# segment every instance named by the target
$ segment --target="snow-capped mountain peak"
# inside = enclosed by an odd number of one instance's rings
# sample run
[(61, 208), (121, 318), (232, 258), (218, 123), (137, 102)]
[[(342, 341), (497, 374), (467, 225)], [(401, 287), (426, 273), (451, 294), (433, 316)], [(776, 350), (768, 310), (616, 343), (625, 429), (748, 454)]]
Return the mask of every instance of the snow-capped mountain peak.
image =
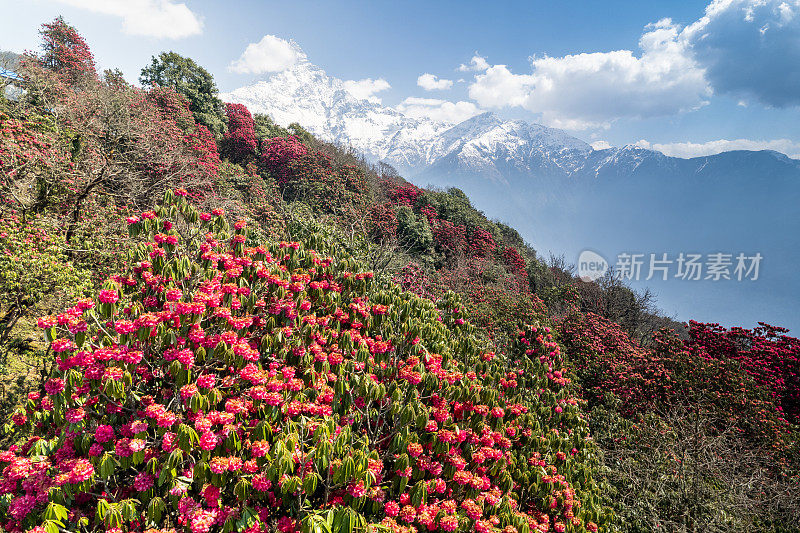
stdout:
[[(270, 115), (276, 123), (286, 126), (295, 121), (314, 134), (327, 141), (350, 146), (376, 161), (384, 159), (392, 148), (407, 144), (413, 153), (420, 151), (410, 146), (431, 138), (448, 128), (445, 124), (432, 121), (409, 118), (393, 108), (353, 96), (346, 88), (342, 80), (329, 76), (320, 68), (307, 61), (301, 61), (291, 68), (273, 75), (269, 78), (221, 95), (223, 101), (244, 104), (254, 113), (265, 113)], [(409, 159), (409, 163), (416, 163), (422, 155), (418, 154)]]
[(356, 97), (349, 92), (342, 80), (327, 75), (325, 71), (303, 59), (291, 68), (266, 79), (221, 95), (224, 101), (244, 104), (254, 113), (266, 113), (284, 127), (295, 121), (323, 140), (351, 147), (365, 155), (368, 159), (390, 163), (408, 175), (415, 175), (445, 160), (459, 168), (494, 178), (498, 175), (497, 165), (499, 160), (504, 167), (510, 165), (521, 171), (548, 159), (548, 165), (568, 171), (576, 166), (575, 159), (592, 151), (591, 146), (559, 130), (518, 120), (506, 121), (491, 113), (483, 113), (453, 126), (433, 120), (408, 117), (396, 109)]

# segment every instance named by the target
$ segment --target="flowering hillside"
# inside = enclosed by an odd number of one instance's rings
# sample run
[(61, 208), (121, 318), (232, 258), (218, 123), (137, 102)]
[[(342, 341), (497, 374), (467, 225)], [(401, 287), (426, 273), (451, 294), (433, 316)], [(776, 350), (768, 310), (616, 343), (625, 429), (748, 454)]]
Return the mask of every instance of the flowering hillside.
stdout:
[(19, 433), (35, 435), (0, 455), (3, 526), (6, 531), (111, 530), (137, 531), (186, 527), (195, 533), (214, 530), (351, 531), (372, 526), (405, 532), (412, 526), (445, 531), (597, 531), (606, 518), (592, 474), (594, 451), (550, 329), (533, 327), (521, 332), (508, 359), (480, 352), (454, 294), (435, 305), (393, 287), (375, 288), (372, 272), (349, 271), (353, 262), (315, 252), (322, 242), (248, 244), (245, 222), (236, 223), (231, 237), (222, 210), (201, 213), (184, 199), (186, 190), (168, 194), (163, 207), (128, 218), (131, 234), (151, 237), (132, 250), (129, 269), (106, 282), (95, 298), (82, 299), (59, 315), (39, 318), (58, 366), (44, 385), (44, 394), (30, 394), (25, 410), (12, 417)]
[(26, 91), (15, 101), (0, 97), (0, 411), (5, 417), (0, 443), (0, 532), (153, 532), (414, 533), (426, 530), (489, 533), (691, 531), (800, 531), (800, 341), (776, 326), (725, 329), (715, 324), (680, 324), (658, 315), (649, 299), (614, 280), (584, 283), (557, 257), (545, 262), (512, 227), (486, 218), (459, 189), (433, 190), (412, 186), (387, 165), (370, 166), (358, 154), (319, 141), (297, 123), (285, 128), (241, 105), (222, 105), (210, 74), (190, 59), (164, 52), (143, 70), (142, 88), (126, 82), (117, 70), (97, 75), (89, 47), (77, 31), (60, 18), (42, 27), (42, 54), (25, 54), (20, 63)]

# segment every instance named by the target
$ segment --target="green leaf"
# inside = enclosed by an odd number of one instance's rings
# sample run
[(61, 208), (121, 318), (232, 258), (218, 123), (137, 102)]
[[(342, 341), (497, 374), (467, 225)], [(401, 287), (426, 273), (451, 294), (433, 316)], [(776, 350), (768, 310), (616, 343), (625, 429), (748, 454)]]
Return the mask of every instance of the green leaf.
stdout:
[(100, 499), (97, 504), (96, 515), (99, 521), (104, 521), (105, 517), (109, 510), (109, 505), (108, 501), (104, 499)]
[(247, 500), (251, 488), (251, 484), (249, 480), (243, 478), (238, 481), (234, 487), (234, 495), (241, 501)]
[(59, 526), (63, 527), (63, 524), (58, 524), (60, 523), (50, 520), (46, 520), (42, 525), (46, 533), (59, 533)]
[(147, 516), (153, 523), (158, 524), (160, 523), (165, 506), (163, 499), (159, 497), (154, 497), (151, 501), (147, 509)]
[(46, 508), (42, 516), (46, 520), (50, 520), (62, 522), (62, 527), (64, 522), (68, 517), (68, 510), (64, 506), (51, 502), (50, 502)]
[(314, 495), (319, 481), (321, 479), (317, 473), (311, 473), (304, 478), (302, 484), (304, 493), (308, 496)]

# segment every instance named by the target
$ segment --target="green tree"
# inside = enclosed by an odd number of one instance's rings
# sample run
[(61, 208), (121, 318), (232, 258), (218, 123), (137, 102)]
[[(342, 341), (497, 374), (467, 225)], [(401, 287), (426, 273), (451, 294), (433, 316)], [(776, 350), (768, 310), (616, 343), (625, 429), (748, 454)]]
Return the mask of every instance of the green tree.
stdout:
[(143, 85), (152, 86), (170, 87), (187, 98), (190, 104), (190, 109), (198, 122), (205, 125), (216, 137), (224, 133), (226, 121), (222, 102), (218, 96), (218, 91), (212, 75), (193, 60), (171, 51), (162, 53), (157, 57), (153, 57), (150, 65), (142, 69), (139, 80)]
[(397, 210), (398, 232), (402, 244), (409, 253), (425, 257), (430, 257), (433, 253), (433, 236), (426, 217), (417, 217), (411, 208), (406, 206), (402, 206)]
[(289, 133), (286, 129), (275, 123), (269, 115), (257, 113), (253, 115), (254, 125), (256, 137), (259, 142), (264, 140), (264, 139), (276, 137), (285, 137), (289, 135)]
[(303, 143), (310, 146), (315, 142), (313, 135), (304, 128), (297, 122), (294, 122), (289, 125), (287, 129), (291, 135), (298, 137)]

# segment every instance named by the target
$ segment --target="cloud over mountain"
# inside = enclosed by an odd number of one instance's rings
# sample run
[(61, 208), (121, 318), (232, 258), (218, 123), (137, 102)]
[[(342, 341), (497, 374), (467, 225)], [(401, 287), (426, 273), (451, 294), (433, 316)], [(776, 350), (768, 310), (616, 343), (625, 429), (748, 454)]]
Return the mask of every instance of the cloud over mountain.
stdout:
[(668, 156), (686, 158), (718, 154), (726, 151), (743, 150), (757, 151), (762, 150), (771, 150), (785, 154), (793, 158), (800, 158), (800, 143), (795, 142), (788, 139), (758, 140), (744, 139), (721, 139), (701, 143), (685, 142), (663, 143), (651, 143), (645, 140), (637, 141), (636, 146), (659, 151)]
[(240, 58), (232, 62), (228, 69), (234, 72), (245, 74), (259, 74), (271, 72), (278, 72), (288, 69), (305, 57), (304, 53), (293, 43), (272, 35), (265, 35), (259, 42), (248, 44)]
[(716, 0), (706, 7), (704, 16), (683, 30), (681, 38), (687, 42), (696, 61), (705, 69), (706, 77), (717, 93), (756, 100), (764, 104), (777, 107), (794, 106), (800, 104), (800, 0)]
[(496, 65), (477, 75), (469, 90), (470, 97), (483, 107), (519, 106), (542, 116), (543, 121), (551, 125), (572, 129), (607, 126), (616, 119), (627, 117), (648, 117), (669, 115), (698, 108), (705, 104), (711, 92), (703, 71), (687, 51), (685, 42), (679, 38), (679, 27), (666, 19), (648, 27), (639, 42), (640, 54), (627, 50), (575, 54), (558, 57), (531, 57), (531, 74), (516, 74), (504, 65)]
[(472, 102), (463, 101), (453, 102), (440, 99), (409, 97), (397, 106), (397, 110), (409, 117), (418, 119), (425, 118), (449, 124), (456, 124), (480, 113), (480, 109)]
[(390, 89), (391, 85), (383, 78), (375, 79), (367, 78), (360, 80), (348, 80), (344, 82), (345, 89), (353, 96), (360, 100), (367, 100), (373, 103), (380, 104), (382, 100), (375, 94)]

